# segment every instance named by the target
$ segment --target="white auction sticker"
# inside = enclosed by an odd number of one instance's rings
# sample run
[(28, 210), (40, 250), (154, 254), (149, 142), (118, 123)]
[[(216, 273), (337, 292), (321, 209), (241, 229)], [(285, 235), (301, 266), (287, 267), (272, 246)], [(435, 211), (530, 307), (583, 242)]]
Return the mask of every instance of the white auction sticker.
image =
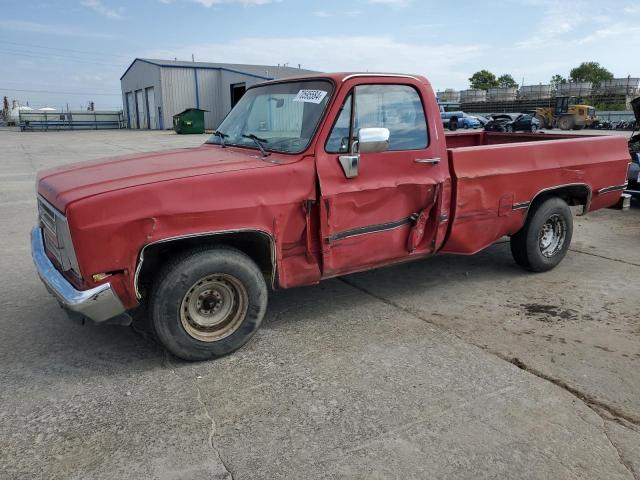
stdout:
[(305, 102), (309, 103), (320, 104), (327, 94), (327, 92), (321, 90), (303, 89), (298, 92), (296, 96), (293, 100), (295, 102)]

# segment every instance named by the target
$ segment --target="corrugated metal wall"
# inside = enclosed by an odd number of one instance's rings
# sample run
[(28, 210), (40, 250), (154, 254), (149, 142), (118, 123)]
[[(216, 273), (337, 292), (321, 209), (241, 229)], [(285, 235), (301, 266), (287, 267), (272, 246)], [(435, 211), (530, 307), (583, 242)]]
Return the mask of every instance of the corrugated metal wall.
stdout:
[(220, 109), (219, 105), (220, 91), (220, 70), (206, 69), (197, 69), (198, 88), (200, 108), (206, 110), (205, 115), (205, 129), (215, 129), (218, 125), (218, 117)]
[(196, 108), (195, 69), (179, 68), (161, 68), (160, 78), (163, 86), (163, 93), (162, 98), (163, 106), (164, 124), (167, 129), (172, 126), (172, 116), (188, 108)]
[[(208, 111), (205, 115), (205, 129), (215, 129), (231, 109), (231, 85), (244, 83), (247, 88), (264, 80), (251, 75), (218, 69), (179, 67), (162, 67), (143, 61), (136, 61), (126, 73), (121, 82), (125, 115), (131, 110), (130, 128), (137, 128), (136, 117), (143, 113), (144, 118), (140, 118), (140, 127), (163, 128), (172, 129), (172, 116), (186, 109), (198, 107)], [(138, 93), (146, 100), (140, 104), (140, 112), (136, 113)], [(133, 101), (130, 110), (127, 100), (127, 92), (132, 92)], [(155, 117), (146, 111), (146, 105), (154, 109)], [(148, 95), (153, 95), (152, 99), (145, 98)]]

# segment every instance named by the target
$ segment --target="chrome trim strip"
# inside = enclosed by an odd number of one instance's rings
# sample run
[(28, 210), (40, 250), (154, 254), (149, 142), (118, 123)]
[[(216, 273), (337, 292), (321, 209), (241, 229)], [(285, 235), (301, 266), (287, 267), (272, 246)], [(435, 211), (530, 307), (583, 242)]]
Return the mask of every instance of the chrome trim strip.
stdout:
[(138, 283), (139, 277), (144, 259), (144, 252), (146, 248), (157, 244), (166, 243), (173, 241), (185, 239), (220, 235), (234, 233), (258, 233), (264, 235), (269, 239), (271, 254), (271, 262), (273, 271), (272, 278), (272, 288), (276, 289), (277, 267), (277, 256), (275, 239), (269, 232), (257, 229), (241, 229), (235, 230), (213, 231), (170, 237), (149, 243), (143, 246), (138, 256), (138, 260), (134, 276), (134, 289), (136, 297), (139, 301), (142, 297), (139, 290)]
[(514, 203), (512, 206), (512, 210), (526, 209), (530, 206), (531, 202), (530, 201), (526, 201), (524, 202)]
[(413, 223), (416, 216), (416, 214), (412, 214), (411, 216), (395, 221), (379, 224), (355, 228), (341, 232), (336, 233), (327, 237), (327, 241), (331, 242), (353, 237), (372, 233), (376, 233), (395, 229), (408, 224)]
[(603, 194), (626, 189), (628, 185), (626, 182), (625, 184), (621, 185), (616, 185), (604, 187), (598, 190), (597, 193), (599, 194)]
[(381, 77), (402, 78), (406, 78), (415, 80), (420, 82), (420, 79), (414, 76), (402, 74), (396, 74), (388, 73), (390, 74), (380, 73), (356, 73), (348, 75), (342, 79), (343, 82), (352, 78), (367, 77)]
[(101, 322), (117, 316), (125, 312), (125, 308), (120, 300), (113, 290), (110, 283), (105, 283), (91, 289), (82, 291), (75, 289), (54, 266), (45, 253), (41, 226), (34, 226), (31, 231), (31, 243), (32, 257), (38, 274), (48, 291), (54, 295), (62, 306), (67, 310), (78, 313), (97, 322)]

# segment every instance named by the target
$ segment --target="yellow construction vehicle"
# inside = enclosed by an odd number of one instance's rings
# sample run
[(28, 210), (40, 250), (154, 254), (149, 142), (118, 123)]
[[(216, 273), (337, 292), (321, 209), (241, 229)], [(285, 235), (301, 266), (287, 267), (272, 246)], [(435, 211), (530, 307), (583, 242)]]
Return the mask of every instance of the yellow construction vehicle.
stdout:
[(549, 129), (557, 127), (563, 130), (578, 130), (589, 127), (596, 122), (595, 108), (591, 106), (582, 104), (580, 100), (572, 96), (561, 96), (555, 98), (555, 107), (540, 107), (535, 109), (535, 116), (540, 122), (540, 128), (544, 128)]

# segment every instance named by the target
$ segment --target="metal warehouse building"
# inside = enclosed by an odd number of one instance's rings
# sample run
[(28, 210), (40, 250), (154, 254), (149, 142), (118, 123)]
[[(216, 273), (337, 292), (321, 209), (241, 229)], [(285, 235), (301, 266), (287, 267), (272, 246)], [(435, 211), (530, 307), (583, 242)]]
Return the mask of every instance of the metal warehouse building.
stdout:
[(297, 68), (277, 66), (177, 61), (136, 58), (121, 77), (121, 84), (125, 117), (129, 128), (142, 129), (164, 129), (172, 128), (172, 116), (188, 108), (199, 108), (205, 110), (205, 129), (215, 129), (229, 111), (241, 97), (249, 86), (265, 81), (300, 75), (313, 71)]

